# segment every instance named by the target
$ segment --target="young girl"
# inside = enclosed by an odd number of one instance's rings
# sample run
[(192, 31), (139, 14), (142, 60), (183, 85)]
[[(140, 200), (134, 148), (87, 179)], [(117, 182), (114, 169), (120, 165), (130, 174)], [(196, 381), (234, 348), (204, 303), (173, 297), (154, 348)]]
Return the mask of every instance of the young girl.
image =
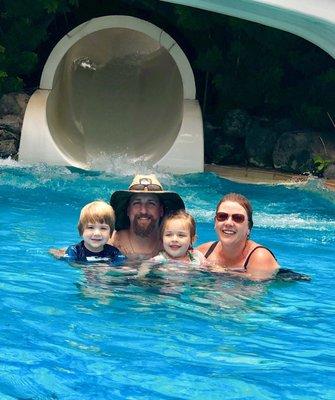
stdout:
[(165, 216), (161, 224), (160, 234), (164, 250), (162, 251), (155, 257), (149, 261), (160, 262), (168, 260), (173, 260), (185, 263), (189, 263), (199, 265), (205, 263), (205, 259), (202, 253), (192, 248), (192, 244), (194, 243), (196, 236), (196, 230), (194, 218), (188, 213), (183, 210), (179, 210)]
[[(163, 245), (163, 250), (157, 256), (150, 259), (146, 262), (142, 263), (138, 271), (138, 277), (142, 278), (146, 277), (153, 267), (158, 264), (158, 270), (161, 270), (160, 264), (165, 271), (164, 265), (169, 264), (169, 271), (171, 271), (172, 263), (179, 262), (183, 264), (190, 264), (200, 266), (207, 263), (202, 253), (192, 248), (192, 245), (196, 237), (196, 231), (194, 218), (188, 213), (183, 210), (179, 210), (169, 214), (163, 218), (160, 229), (160, 235)], [(172, 269), (179, 270), (178, 266), (175, 264), (177, 267)]]

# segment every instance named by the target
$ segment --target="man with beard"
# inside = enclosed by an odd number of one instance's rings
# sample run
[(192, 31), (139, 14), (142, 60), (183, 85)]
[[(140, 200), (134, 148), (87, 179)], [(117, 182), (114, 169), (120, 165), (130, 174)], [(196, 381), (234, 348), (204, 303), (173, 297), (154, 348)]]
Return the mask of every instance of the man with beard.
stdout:
[(114, 192), (111, 197), (110, 204), (114, 208), (116, 216), (115, 230), (110, 242), (129, 258), (150, 258), (158, 254), (162, 249), (162, 245), (159, 234), (159, 227), (161, 219), (165, 214), (174, 211), (185, 208), (183, 201), (177, 193), (164, 191), (162, 186), (155, 175), (136, 175), (128, 190)]

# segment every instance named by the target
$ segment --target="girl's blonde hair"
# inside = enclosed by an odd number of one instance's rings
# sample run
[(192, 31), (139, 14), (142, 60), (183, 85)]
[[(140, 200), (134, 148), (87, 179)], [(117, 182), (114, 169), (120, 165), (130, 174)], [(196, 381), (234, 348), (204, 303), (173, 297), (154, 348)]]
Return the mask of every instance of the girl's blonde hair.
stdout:
[(161, 223), (160, 228), (160, 236), (162, 239), (164, 232), (164, 231), (168, 222), (172, 220), (183, 220), (188, 226), (190, 232), (190, 236), (192, 240), (193, 240), (196, 234), (196, 226), (195, 221), (192, 215), (183, 210), (179, 210), (171, 213), (165, 216), (164, 217)]
[(110, 228), (111, 236), (114, 230), (115, 222), (115, 214), (113, 209), (110, 205), (105, 202), (101, 200), (97, 200), (87, 204), (81, 210), (79, 219), (78, 224), (78, 230), (81, 237), (86, 226), (90, 223), (100, 223), (107, 224)]

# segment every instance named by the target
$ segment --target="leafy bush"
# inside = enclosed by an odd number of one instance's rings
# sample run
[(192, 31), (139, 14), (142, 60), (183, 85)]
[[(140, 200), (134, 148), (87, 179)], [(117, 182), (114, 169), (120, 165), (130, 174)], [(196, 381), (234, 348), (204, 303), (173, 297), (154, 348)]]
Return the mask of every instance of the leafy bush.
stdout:
[(12, 91), (19, 91), (29, 82), (31, 74), (33, 74), (38, 64), (38, 51), (41, 44), (49, 39), (48, 32), (48, 28), (58, 13), (67, 13), (77, 2), (73, 0), (37, 0), (33, 1), (27, 0), (1, 0), (2, 9), (0, 15), (0, 96), (4, 93)]
[(317, 155), (313, 157), (313, 170), (312, 172), (316, 175), (320, 177), (322, 177), (324, 173), (328, 166), (332, 164), (333, 161), (329, 159), (327, 159), (323, 156), (321, 155)]

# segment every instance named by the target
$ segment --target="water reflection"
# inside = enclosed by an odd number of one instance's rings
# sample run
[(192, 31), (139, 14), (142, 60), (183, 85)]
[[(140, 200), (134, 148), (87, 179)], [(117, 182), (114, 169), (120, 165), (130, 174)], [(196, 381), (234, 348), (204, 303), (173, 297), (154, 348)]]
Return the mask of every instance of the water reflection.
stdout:
[(133, 299), (139, 304), (164, 304), (168, 306), (169, 301), (173, 300), (174, 306), (182, 304), (187, 307), (202, 313), (212, 312), (221, 309), (230, 310), (248, 308), (251, 300), (260, 300), (266, 294), (269, 283), (262, 283), (248, 282), (242, 279), (219, 274), (213, 274), (200, 267), (190, 267), (189, 265), (173, 263), (155, 264), (144, 276), (142, 269), (144, 264), (134, 263), (129, 265), (113, 266), (102, 264), (81, 266), (82, 273), (80, 281), (76, 284), (83, 297), (97, 300), (101, 304), (111, 304), (112, 300), (121, 296)]

